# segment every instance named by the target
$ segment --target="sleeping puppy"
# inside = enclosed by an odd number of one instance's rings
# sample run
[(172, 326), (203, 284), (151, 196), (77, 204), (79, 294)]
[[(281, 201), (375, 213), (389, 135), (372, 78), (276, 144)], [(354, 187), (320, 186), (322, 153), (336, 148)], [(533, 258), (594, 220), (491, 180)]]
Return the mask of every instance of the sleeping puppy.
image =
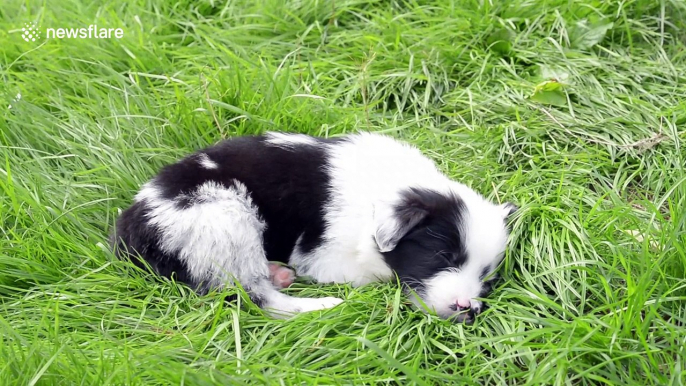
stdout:
[(293, 271), (269, 261), (288, 263), (301, 275), (307, 275), (322, 283), (349, 283), (359, 286), (372, 282), (399, 279), (416, 305), (447, 319), (471, 322), (485, 307), (477, 298), (485, 297), (490, 290), (489, 280), (503, 256), (508, 236), (506, 220), (517, 208), (511, 204), (495, 205), (468, 187), (445, 177), (431, 161), (415, 148), (386, 136), (366, 133), (331, 139), (316, 138), (300, 134), (269, 133), (263, 136), (241, 137), (221, 142), (163, 168), (159, 174), (143, 186), (132, 204), (118, 219), (113, 239), (116, 253), (141, 265), (138, 255), (159, 274), (187, 284), (201, 293), (237, 282), (243, 286), (253, 302), (274, 316), (288, 316), (296, 313), (331, 308), (343, 301), (337, 298), (302, 298), (289, 296), (278, 290), (293, 283)]

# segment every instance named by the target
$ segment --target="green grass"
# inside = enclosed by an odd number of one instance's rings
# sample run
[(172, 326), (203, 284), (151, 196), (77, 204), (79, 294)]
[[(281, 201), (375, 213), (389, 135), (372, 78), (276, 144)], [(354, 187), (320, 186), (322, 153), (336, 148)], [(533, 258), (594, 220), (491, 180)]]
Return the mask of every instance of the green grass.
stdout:
[[(0, 385), (334, 384), (681, 385), (686, 384), (686, 150), (680, 146), (686, 133), (686, 5), (680, 0), (631, 0), (620, 2), (548, 0), (477, 1), (269, 0), (135, 0), (128, 2), (3, 0), (0, 17)], [(512, 224), (512, 246), (500, 270), (503, 279), (490, 298), (491, 307), (473, 326), (455, 325), (412, 309), (394, 284), (361, 287), (296, 285), (290, 292), (297, 295), (346, 297), (346, 303), (330, 311), (302, 315), (287, 321), (270, 320), (249, 303), (237, 308), (223, 302), (223, 293), (199, 297), (183, 286), (155, 278), (111, 257), (105, 243), (118, 212), (128, 205), (139, 186), (164, 164), (225, 137), (279, 130), (330, 136), (362, 130), (384, 132), (418, 145), (450, 175), (497, 201), (516, 201), (522, 207)], [(32, 20), (44, 28), (100, 26), (125, 29), (124, 39), (56, 40), (22, 41), (19, 29)]]

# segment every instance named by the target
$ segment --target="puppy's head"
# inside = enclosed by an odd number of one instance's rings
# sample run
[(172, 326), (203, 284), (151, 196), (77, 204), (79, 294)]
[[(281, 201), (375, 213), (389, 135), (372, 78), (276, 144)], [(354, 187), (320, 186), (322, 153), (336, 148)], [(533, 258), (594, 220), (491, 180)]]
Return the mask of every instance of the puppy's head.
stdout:
[(471, 191), (466, 191), (463, 185), (458, 190), (448, 193), (419, 188), (411, 188), (402, 192), (395, 201), (375, 206), (375, 240), (388, 265), (397, 273), (401, 281), (411, 292), (411, 298), (416, 305), (428, 307), (444, 318), (470, 322), (483, 310), (484, 305), (476, 299), (484, 297), (491, 291), (490, 283), (494, 278), (493, 272), (503, 257), (508, 236), (506, 220), (517, 208), (512, 204), (494, 205)]

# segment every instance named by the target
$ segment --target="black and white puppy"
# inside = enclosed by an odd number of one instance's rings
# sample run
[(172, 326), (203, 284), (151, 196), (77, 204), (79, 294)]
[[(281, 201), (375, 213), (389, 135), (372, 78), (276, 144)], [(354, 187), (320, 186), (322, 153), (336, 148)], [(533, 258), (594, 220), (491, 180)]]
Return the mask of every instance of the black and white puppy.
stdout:
[(293, 281), (291, 271), (268, 261), (284, 262), (295, 268), (298, 274), (311, 276), (319, 282), (351, 283), (356, 286), (397, 277), (409, 291), (411, 300), (420, 308), (434, 310), (440, 317), (469, 322), (484, 308), (478, 299), (488, 294), (490, 287), (487, 279), (502, 259), (508, 237), (506, 219), (517, 208), (511, 204), (495, 205), (465, 185), (448, 179), (432, 162), (415, 148), (386, 136), (366, 133), (325, 140), (300, 134), (269, 133), (263, 136), (241, 137), (221, 142), (166, 167), (139, 191), (132, 206), (123, 212), (117, 222), (114, 238), (115, 249), (120, 256), (141, 256), (157, 273), (188, 284), (201, 293), (239, 281), (252, 301), (275, 316), (329, 308), (343, 302), (337, 298), (297, 298), (278, 291)]

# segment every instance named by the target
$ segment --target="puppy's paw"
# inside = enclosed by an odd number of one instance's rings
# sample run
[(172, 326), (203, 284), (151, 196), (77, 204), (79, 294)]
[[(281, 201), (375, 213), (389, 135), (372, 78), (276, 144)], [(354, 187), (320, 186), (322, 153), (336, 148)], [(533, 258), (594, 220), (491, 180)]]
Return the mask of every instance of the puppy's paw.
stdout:
[(314, 298), (301, 298), (289, 297), (283, 301), (268, 308), (268, 312), (272, 317), (279, 318), (288, 318), (296, 314), (301, 313), (327, 309), (332, 308), (344, 301), (336, 297)]
[(334, 297), (325, 297), (323, 298), (309, 298), (301, 299), (307, 301), (302, 304), (301, 312), (306, 312), (327, 309), (332, 308), (343, 302), (343, 299), (338, 298)]
[(288, 287), (294, 283), (296, 276), (294, 271), (287, 267), (273, 263), (269, 264), (270, 279), (273, 285), (278, 289), (283, 289)]

